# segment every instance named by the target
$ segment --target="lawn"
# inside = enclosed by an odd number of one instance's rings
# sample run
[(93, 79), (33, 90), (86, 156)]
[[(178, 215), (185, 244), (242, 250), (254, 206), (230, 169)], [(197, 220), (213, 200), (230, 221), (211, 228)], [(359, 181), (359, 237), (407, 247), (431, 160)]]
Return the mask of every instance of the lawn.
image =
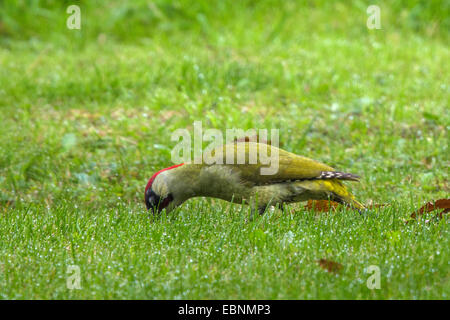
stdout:
[[(449, 62), (450, 3), (445, 1), (268, 1), (139, 1), (125, 4), (120, 1), (4, 1), (0, 5), (0, 299), (450, 299), (450, 231), (448, 217), (419, 219), (405, 223), (413, 211), (428, 201), (449, 197), (450, 66)], [(202, 121), (203, 128), (279, 129), (281, 148), (325, 162), (333, 167), (363, 176), (359, 184), (348, 184), (360, 202), (386, 204), (360, 215), (344, 208), (328, 212), (306, 210), (304, 204), (288, 206), (284, 212), (277, 210), (248, 221), (249, 208), (213, 199), (192, 199), (170, 214), (153, 217), (146, 210), (143, 200), (146, 181), (157, 170), (172, 165), (170, 152), (176, 143), (170, 137), (177, 128), (192, 130), (194, 121)], [(77, 3), (81, 9), (81, 30), (68, 30), (66, 7)], [(367, 29), (368, 5), (380, 6), (381, 29)], [(369, 289), (370, 266), (379, 267), (380, 289)], [(319, 266), (320, 258), (340, 264), (338, 272), (329, 272)], [(74, 266), (80, 273), (79, 289), (69, 286)]]

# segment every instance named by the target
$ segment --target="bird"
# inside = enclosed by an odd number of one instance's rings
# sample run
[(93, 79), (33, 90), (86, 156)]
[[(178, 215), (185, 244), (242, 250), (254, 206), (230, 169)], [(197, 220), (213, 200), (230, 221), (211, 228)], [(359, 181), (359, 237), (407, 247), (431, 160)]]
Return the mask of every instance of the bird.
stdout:
[[(165, 209), (167, 213), (184, 203), (188, 199), (196, 197), (212, 197), (235, 203), (250, 205), (252, 213), (258, 211), (261, 215), (271, 206), (278, 206), (282, 208), (284, 204), (312, 200), (331, 200), (348, 206), (359, 211), (365, 208), (344, 185), (341, 181), (359, 181), (360, 177), (354, 174), (338, 171), (327, 165), (309, 158), (295, 154), (265, 143), (251, 142), (234, 142), (217, 147), (202, 157), (201, 161), (192, 161), (171, 166), (158, 171), (151, 176), (145, 188), (145, 202), (147, 210), (151, 209), (153, 213), (159, 213)], [(263, 167), (268, 169), (268, 164), (261, 155), (264, 149), (269, 156), (277, 154), (277, 171), (272, 174), (262, 174)], [(256, 150), (257, 156), (251, 160), (251, 153)], [(232, 155), (227, 159), (227, 153)], [(237, 161), (240, 156), (245, 157)]]

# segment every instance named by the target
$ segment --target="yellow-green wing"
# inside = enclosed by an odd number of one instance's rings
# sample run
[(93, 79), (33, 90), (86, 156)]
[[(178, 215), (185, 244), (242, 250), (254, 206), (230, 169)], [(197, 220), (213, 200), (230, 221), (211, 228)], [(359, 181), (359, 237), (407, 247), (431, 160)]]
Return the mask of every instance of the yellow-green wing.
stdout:
[(206, 154), (204, 158), (207, 164), (213, 164), (222, 160), (223, 164), (229, 166), (238, 171), (243, 179), (257, 184), (268, 183), (290, 180), (298, 180), (309, 179), (319, 177), (322, 171), (334, 171), (333, 168), (311, 159), (293, 154), (284, 150), (269, 145), (251, 142), (228, 144), (214, 149), (210, 154)]

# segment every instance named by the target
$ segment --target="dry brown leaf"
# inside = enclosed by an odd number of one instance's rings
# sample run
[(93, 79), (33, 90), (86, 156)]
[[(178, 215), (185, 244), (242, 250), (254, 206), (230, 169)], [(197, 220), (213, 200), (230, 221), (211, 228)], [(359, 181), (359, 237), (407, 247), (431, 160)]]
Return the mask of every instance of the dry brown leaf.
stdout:
[(380, 208), (385, 207), (390, 205), (388, 204), (367, 204), (364, 206), (368, 209)]
[(323, 258), (319, 260), (317, 260), (317, 261), (320, 267), (326, 270), (331, 273), (336, 273), (340, 271), (343, 267), (343, 265), (337, 262), (329, 260)]
[(16, 207), (15, 206), (15, 201), (10, 199), (3, 199), (5, 200), (0, 200), (0, 209), (5, 212), (10, 208)]
[(306, 203), (305, 208), (308, 210), (313, 210), (317, 212), (329, 212), (331, 208), (332, 210), (336, 209), (339, 205), (339, 203), (333, 201), (327, 200), (308, 200), (307, 205)]
[(436, 210), (440, 210), (440, 212), (436, 215), (440, 218), (442, 218), (443, 214), (450, 212), (450, 199), (440, 199), (435, 201), (431, 201), (427, 203), (419, 209), (419, 210), (412, 213), (411, 216), (412, 219), (416, 219), (417, 217), (422, 215)]
[[(305, 205), (305, 209), (309, 210), (313, 210), (313, 209), (318, 212), (329, 212), (331, 208), (332, 210), (336, 209), (340, 204), (334, 201), (326, 200), (308, 200), (307, 204)], [(389, 206), (389, 204), (376, 204), (372, 202), (370, 202), (364, 206), (368, 209), (380, 208), (382, 207)]]
[(431, 169), (432, 167), (432, 157), (430, 156), (431, 157), (427, 157), (423, 159), (422, 158), (422, 162), (427, 169)]

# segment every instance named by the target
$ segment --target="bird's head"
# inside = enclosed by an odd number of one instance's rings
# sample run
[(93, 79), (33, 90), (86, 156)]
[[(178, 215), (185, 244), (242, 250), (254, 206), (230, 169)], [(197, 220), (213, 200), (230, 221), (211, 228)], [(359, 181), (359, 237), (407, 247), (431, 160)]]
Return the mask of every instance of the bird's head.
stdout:
[(152, 209), (153, 213), (160, 212), (165, 208), (168, 213), (179, 204), (177, 197), (177, 193), (171, 190), (171, 183), (170, 170), (183, 165), (184, 164), (179, 164), (161, 170), (155, 173), (149, 180), (146, 187), (145, 192), (145, 202), (147, 210)]

